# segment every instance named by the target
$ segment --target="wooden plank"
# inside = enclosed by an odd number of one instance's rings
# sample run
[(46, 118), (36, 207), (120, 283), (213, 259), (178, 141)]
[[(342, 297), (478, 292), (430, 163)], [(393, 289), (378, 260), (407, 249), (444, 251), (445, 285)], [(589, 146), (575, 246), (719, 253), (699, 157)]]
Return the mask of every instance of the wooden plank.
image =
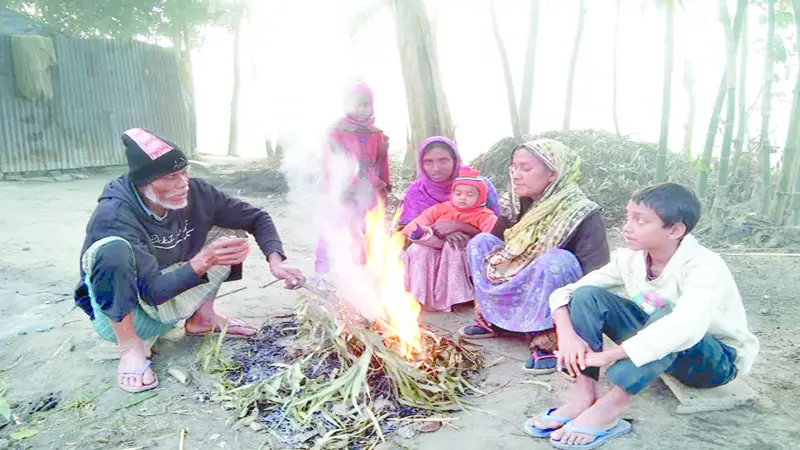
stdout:
[(727, 410), (753, 403), (757, 400), (758, 394), (741, 378), (737, 378), (723, 386), (707, 389), (692, 388), (681, 383), (671, 375), (663, 374), (661, 378), (678, 400), (680, 404), (677, 408), (677, 414), (689, 414), (703, 412)]
[(788, 253), (784, 252), (780, 253), (771, 252), (767, 253), (759, 252), (751, 252), (747, 253), (741, 252), (719, 252), (718, 255), (729, 256), (740, 256), (763, 257), (800, 257), (800, 253)]

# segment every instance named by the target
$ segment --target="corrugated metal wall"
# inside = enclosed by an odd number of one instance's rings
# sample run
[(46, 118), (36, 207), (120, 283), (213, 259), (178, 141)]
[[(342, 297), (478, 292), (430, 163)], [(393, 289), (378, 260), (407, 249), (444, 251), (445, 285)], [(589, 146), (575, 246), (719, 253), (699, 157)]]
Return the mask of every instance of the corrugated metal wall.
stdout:
[(181, 84), (179, 56), (175, 51), (138, 42), (122, 42), (111, 40), (84, 40), (61, 37), (53, 38), (58, 62), (51, 70), (54, 95), (52, 100), (39, 99), (35, 103), (20, 95), (15, 86), (10, 40), (11, 36), (0, 36), (0, 173), (40, 171), (108, 166), (126, 163), (120, 137), (124, 130), (135, 127), (144, 128), (174, 142), (189, 153), (193, 142), (190, 131), (190, 123)]

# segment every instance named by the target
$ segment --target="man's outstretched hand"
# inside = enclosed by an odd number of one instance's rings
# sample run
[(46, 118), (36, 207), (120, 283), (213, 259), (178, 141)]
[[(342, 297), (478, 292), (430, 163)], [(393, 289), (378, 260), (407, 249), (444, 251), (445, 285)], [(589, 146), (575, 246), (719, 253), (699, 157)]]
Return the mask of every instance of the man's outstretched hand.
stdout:
[(273, 275), (278, 279), (284, 281), (286, 288), (294, 290), (300, 288), (301, 284), (304, 280), (304, 276), (300, 270), (285, 266), (281, 256), (273, 252), (268, 258), (270, 270)]

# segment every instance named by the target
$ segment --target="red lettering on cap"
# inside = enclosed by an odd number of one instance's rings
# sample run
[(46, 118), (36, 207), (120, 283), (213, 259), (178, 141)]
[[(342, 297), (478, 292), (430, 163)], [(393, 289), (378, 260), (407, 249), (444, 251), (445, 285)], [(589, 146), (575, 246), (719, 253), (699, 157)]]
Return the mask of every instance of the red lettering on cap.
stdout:
[(157, 137), (140, 128), (135, 128), (123, 132), (132, 140), (153, 160), (158, 158), (173, 149), (175, 148)]

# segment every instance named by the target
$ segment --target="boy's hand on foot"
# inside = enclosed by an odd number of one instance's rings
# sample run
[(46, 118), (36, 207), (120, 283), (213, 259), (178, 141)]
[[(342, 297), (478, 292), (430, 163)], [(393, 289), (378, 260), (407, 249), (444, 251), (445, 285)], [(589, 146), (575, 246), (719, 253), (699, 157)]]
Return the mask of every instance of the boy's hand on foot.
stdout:
[(587, 343), (574, 332), (558, 333), (558, 349), (555, 353), (557, 360), (557, 370), (560, 371), (565, 367), (571, 376), (576, 377), (587, 367), (586, 362), (586, 354), (592, 350)]
[(611, 364), (619, 360), (627, 357), (627, 355), (624, 351), (623, 347), (619, 346), (611, 349), (600, 352), (596, 352), (589, 350), (586, 354), (586, 358), (585, 362), (588, 367), (603, 367)]
[(612, 362), (608, 356), (607, 352), (594, 352), (590, 350), (590, 351), (586, 353), (585, 360), (586, 366), (591, 367), (604, 367)]

